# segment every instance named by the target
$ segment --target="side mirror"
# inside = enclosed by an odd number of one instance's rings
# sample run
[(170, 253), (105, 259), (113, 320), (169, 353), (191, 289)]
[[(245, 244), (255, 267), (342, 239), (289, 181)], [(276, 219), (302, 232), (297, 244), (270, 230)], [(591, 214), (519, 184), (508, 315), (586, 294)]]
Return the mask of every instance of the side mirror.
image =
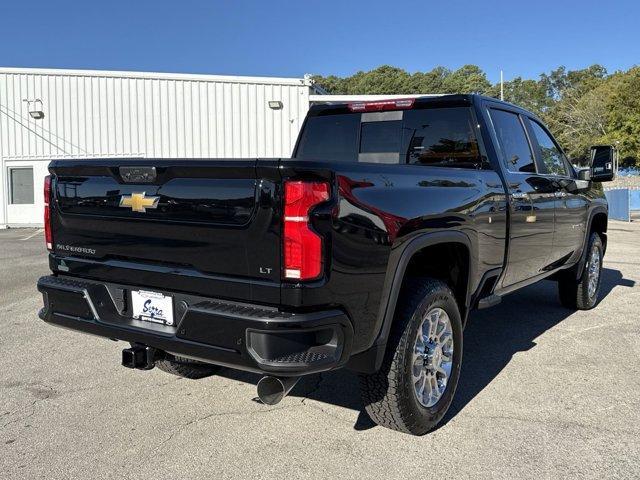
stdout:
[(591, 168), (581, 168), (577, 170), (577, 178), (578, 180), (589, 181), (591, 180)]
[(617, 167), (617, 152), (615, 147), (609, 145), (591, 146), (591, 159), (590, 180), (597, 182), (613, 181)]

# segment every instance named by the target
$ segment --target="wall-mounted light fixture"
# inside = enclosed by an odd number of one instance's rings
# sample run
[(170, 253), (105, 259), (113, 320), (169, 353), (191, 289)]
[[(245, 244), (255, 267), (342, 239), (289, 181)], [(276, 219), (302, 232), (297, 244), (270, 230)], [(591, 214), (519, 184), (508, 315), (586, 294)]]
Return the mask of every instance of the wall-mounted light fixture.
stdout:
[(32, 100), (26, 99), (22, 100), (27, 103), (29, 115), (34, 119), (37, 120), (43, 119), (45, 116), (43, 109), (43, 103), (41, 99), (36, 99)]
[(278, 100), (270, 100), (272, 101), (268, 101), (269, 108), (273, 109), (274, 110), (279, 110), (283, 108), (283, 102)]

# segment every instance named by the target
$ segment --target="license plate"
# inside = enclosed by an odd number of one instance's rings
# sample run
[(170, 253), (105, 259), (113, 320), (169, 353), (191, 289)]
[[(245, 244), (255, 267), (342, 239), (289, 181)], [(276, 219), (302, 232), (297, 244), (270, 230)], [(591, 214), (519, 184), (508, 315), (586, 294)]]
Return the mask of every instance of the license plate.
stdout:
[(131, 291), (132, 301), (132, 313), (134, 318), (141, 320), (153, 322), (168, 325), (174, 325), (173, 312), (173, 308), (172, 297), (163, 295), (162, 293), (141, 290), (137, 291)]

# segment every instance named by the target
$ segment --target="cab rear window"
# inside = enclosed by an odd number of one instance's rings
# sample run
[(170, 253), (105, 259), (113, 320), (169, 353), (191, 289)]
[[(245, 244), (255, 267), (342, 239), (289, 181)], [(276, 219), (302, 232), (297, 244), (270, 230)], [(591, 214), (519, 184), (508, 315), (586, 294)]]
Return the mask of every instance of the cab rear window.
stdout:
[(294, 157), (303, 160), (381, 163), (404, 163), (463, 168), (476, 168), (480, 161), (480, 154), (472, 116), (469, 107), (446, 107), (396, 111), (338, 114), (308, 117)]
[(360, 126), (360, 114), (343, 114), (339, 115), (316, 116), (308, 118), (301, 136), (295, 158), (308, 160), (346, 162), (356, 161), (358, 149), (358, 130)]

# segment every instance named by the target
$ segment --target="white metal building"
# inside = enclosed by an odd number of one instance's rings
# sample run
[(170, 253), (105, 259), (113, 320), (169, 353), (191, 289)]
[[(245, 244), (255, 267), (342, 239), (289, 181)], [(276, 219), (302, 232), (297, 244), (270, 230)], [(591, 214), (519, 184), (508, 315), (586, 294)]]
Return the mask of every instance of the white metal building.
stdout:
[(42, 185), (51, 158), (87, 158), (108, 156), (166, 158), (284, 157), (290, 155), (310, 102), (310, 95), (319, 93), (310, 79), (224, 76), (123, 72), (0, 68), (0, 228), (11, 226), (41, 225), (43, 212)]

